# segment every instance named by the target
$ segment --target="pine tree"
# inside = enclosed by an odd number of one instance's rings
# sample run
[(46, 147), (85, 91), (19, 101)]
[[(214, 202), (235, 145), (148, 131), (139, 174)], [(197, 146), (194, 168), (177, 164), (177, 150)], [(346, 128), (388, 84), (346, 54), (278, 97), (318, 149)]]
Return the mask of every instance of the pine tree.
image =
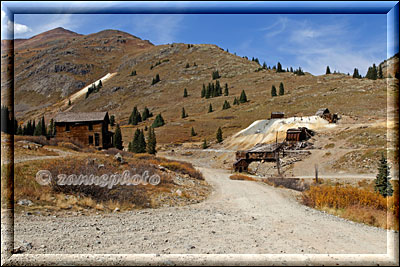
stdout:
[(380, 66), (379, 64), (378, 77), (380, 79), (385, 78), (383, 76), (383, 72), (381, 64)]
[(139, 142), (140, 130), (138, 129), (136, 129), (132, 142), (129, 145), (129, 151), (135, 153), (139, 153), (141, 152), (137, 152), (140, 151), (140, 146)]
[(353, 74), (353, 78), (361, 78), (361, 77), (357, 68), (355, 68)]
[(195, 131), (193, 127), (191, 129), (191, 136), (196, 136), (197, 134)]
[(68, 105), (68, 106), (72, 106), (70, 105), (72, 104), (70, 99), (69, 98)]
[(136, 75), (136, 70), (134, 70), (131, 72), (131, 76), (136, 76), (137, 74)]
[(140, 122), (142, 122), (142, 118), (140, 113), (137, 108), (137, 106), (135, 106), (130, 116), (129, 120), (129, 124), (136, 125)]
[(237, 98), (235, 96), (233, 103), (233, 105), (239, 105), (239, 102)]
[(284, 95), (284, 86), (282, 82), (281, 81), (279, 88), (279, 95)]
[(368, 68), (368, 69), (367, 73), (365, 77), (369, 79), (376, 80), (378, 76), (377, 69), (375, 64), (373, 64), (373, 66)]
[(182, 109), (182, 116), (180, 117), (184, 118), (188, 117), (188, 115), (185, 111), (184, 106)]
[(331, 72), (329, 66), (327, 66), (326, 70), (326, 74), (331, 74)]
[(223, 130), (219, 127), (217, 131), (216, 138), (218, 143), (221, 143), (223, 140), (222, 131)]
[(44, 117), (45, 116), (42, 116), (41, 121), (41, 134), (42, 136), (46, 136), (47, 131), (45, 122)]
[(273, 85), (272, 84), (271, 93), (272, 98), (273, 97), (277, 96), (277, 91), (275, 86)]
[(153, 116), (153, 115), (149, 110), (147, 107), (145, 107), (142, 113), (142, 121), (144, 121)]
[(100, 80), (97, 87), (98, 89), (102, 88), (103, 84), (102, 86), (102, 81)]
[(294, 73), (293, 72), (293, 69), (294, 68), (290, 67), (290, 72)]
[(202, 147), (203, 149), (207, 149), (208, 147), (207, 141), (208, 140), (204, 139)]
[(42, 132), (42, 127), (40, 119), (34, 130), (34, 134), (32, 135), (36, 136), (40, 136)]
[(242, 92), (240, 96), (239, 101), (240, 103), (244, 103), (248, 101), (247, 98), (246, 94), (244, 90), (242, 90)]
[(122, 136), (119, 124), (116, 124), (116, 127), (114, 137), (114, 141), (113, 139), (114, 143), (113, 146), (118, 149), (121, 150), (123, 149), (122, 142)]
[(185, 68), (189, 68), (190, 66), (188, 62), (185, 67)]
[(154, 128), (160, 127), (164, 125), (165, 125), (164, 119), (163, 118), (161, 114), (158, 114), (155, 119), (151, 127)]
[(139, 147), (138, 153), (145, 153), (146, 151), (146, 143), (143, 130), (140, 130), (140, 132), (138, 142), (138, 149)]
[(150, 127), (148, 133), (147, 149), (147, 153), (152, 154), (156, 154), (156, 138), (154, 128)]
[(229, 109), (230, 107), (230, 105), (228, 101), (226, 99), (225, 102), (224, 102), (222, 110)]
[(209, 107), (208, 112), (209, 113), (213, 112), (212, 104), (210, 103)]
[(264, 69), (268, 69), (267, 68), (266, 62), (263, 62), (262, 68)]
[(112, 115), (110, 117), (110, 126), (114, 126), (115, 124), (115, 117), (116, 116)]
[(206, 91), (204, 83), (203, 86), (201, 93), (201, 98), (204, 98), (206, 94)]
[(221, 76), (219, 74), (218, 70), (217, 70), (213, 72), (212, 75), (212, 79), (215, 80), (220, 78)]
[(390, 182), (391, 177), (390, 176), (390, 168), (385, 157), (382, 152), (382, 154), (379, 165), (378, 169), (378, 173), (375, 180), (375, 192), (379, 192), (383, 197), (391, 196), (393, 195), (393, 191), (392, 186)]
[(279, 63), (278, 61), (277, 66), (276, 72), (284, 72), (282, 68), (282, 64), (281, 66), (280, 61)]
[(188, 96), (187, 89), (185, 87), (183, 97), (187, 97)]
[(224, 96), (229, 96), (229, 92), (228, 85), (229, 84), (225, 83)]
[(207, 99), (211, 97), (211, 87), (210, 83), (209, 83), (206, 90), (205, 94), (205, 98)]

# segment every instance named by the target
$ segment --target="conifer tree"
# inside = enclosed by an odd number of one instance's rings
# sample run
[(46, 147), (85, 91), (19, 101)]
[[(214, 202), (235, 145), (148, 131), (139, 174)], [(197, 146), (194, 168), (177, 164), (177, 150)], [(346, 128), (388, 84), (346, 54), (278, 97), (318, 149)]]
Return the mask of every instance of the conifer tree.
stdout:
[(209, 107), (208, 112), (209, 113), (213, 112), (212, 104), (210, 103)]
[(116, 116), (112, 115), (110, 117), (110, 126), (114, 126), (115, 124), (115, 117)]
[(239, 102), (237, 98), (235, 96), (233, 103), (233, 105), (239, 105)]
[(188, 115), (185, 111), (184, 106), (182, 109), (182, 118), (184, 118), (188, 117)]
[(281, 81), (279, 88), (279, 95), (284, 95), (284, 86), (282, 82)]
[(140, 130), (139, 138), (138, 140), (138, 144), (139, 152), (137, 153), (145, 153), (146, 151), (146, 143), (143, 130)]
[(277, 96), (277, 91), (275, 86), (273, 85), (272, 84), (271, 93), (272, 98), (273, 97)]
[(136, 70), (134, 70), (131, 72), (131, 76), (136, 76), (137, 74), (136, 75)]
[(156, 154), (156, 137), (155, 133), (154, 128), (150, 127), (148, 133), (147, 149), (147, 153), (152, 154)]
[(226, 99), (223, 105), (223, 109), (222, 107), (223, 110), (231, 108), (230, 107), (230, 105), (228, 101)]
[(164, 119), (163, 118), (161, 114), (161, 113), (157, 115), (151, 127), (154, 128), (160, 127), (164, 125), (165, 125)]
[(42, 136), (46, 136), (47, 131), (45, 122), (44, 117), (45, 116), (42, 116), (41, 121), (41, 134)]
[(188, 96), (187, 89), (185, 87), (183, 97), (187, 97)]
[(41, 120), (40, 119), (34, 130), (34, 134), (32, 135), (36, 136), (40, 136), (42, 132)]
[(130, 116), (129, 120), (129, 124), (136, 125), (140, 122), (142, 122), (142, 118), (140, 113), (137, 108), (137, 106), (135, 106)]
[(140, 130), (138, 129), (136, 129), (132, 142), (129, 145), (129, 151), (135, 153), (141, 153), (139, 152), (140, 150), (140, 146), (139, 142), (140, 134)]
[(379, 64), (378, 77), (380, 79), (384, 78), (383, 73), (382, 66), (380, 65)]
[(327, 66), (326, 70), (326, 74), (331, 74), (331, 72), (329, 66)]
[(191, 136), (196, 136), (197, 134), (195, 131), (193, 127), (191, 129)]
[(268, 69), (267, 68), (266, 62), (263, 62), (262, 68), (264, 69)]
[(204, 139), (202, 147), (203, 149), (207, 149), (208, 147), (207, 141), (208, 140)]
[(228, 84), (226, 83), (225, 82), (224, 96), (228, 96), (229, 94)]
[(98, 89), (102, 88), (103, 84), (102, 86), (102, 81), (100, 80), (97, 87)]
[(72, 106), (70, 105), (72, 104), (70, 99), (69, 98), (68, 105), (68, 106)]
[(219, 127), (217, 131), (216, 138), (218, 143), (221, 143), (223, 140), (222, 131), (223, 130)]
[(383, 197), (392, 196), (393, 192), (393, 190), (392, 186), (390, 182), (391, 177), (390, 176), (390, 168), (385, 157), (382, 152), (382, 154), (378, 169), (378, 173), (375, 180), (375, 192), (379, 192)]
[(353, 74), (353, 78), (361, 78), (361, 77), (357, 68), (355, 68)]
[(294, 68), (290, 67), (290, 72), (294, 73), (293, 72), (293, 69)]
[(55, 130), (54, 126), (55, 128), (54, 123), (54, 119), (52, 119), (51, 118), (50, 123), (48, 130), (48, 134), (47, 135), (51, 137), (54, 136), (54, 128)]
[(280, 61), (279, 63), (278, 61), (277, 66), (276, 72), (284, 72), (282, 68), (282, 64), (281, 66)]
[(148, 120), (146, 119), (149, 118), (153, 116), (153, 115), (149, 110), (147, 107), (145, 107), (142, 113), (142, 121)]
[(248, 101), (247, 98), (246, 94), (244, 90), (242, 90), (242, 92), (240, 96), (239, 101), (240, 103), (244, 103)]
[(204, 98), (206, 94), (206, 91), (204, 83), (203, 86), (201, 93), (201, 98)]
[(189, 68), (190, 66), (188, 62), (185, 67), (185, 68)]
[(117, 124), (116, 127), (114, 137), (114, 141), (113, 139), (114, 143), (113, 146), (118, 149), (121, 150), (123, 149), (122, 142), (122, 136), (119, 124)]

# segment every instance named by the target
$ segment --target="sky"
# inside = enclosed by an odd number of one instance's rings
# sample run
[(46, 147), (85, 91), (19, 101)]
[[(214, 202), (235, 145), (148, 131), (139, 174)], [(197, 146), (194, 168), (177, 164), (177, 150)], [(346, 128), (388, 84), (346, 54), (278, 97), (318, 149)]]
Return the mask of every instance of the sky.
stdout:
[[(332, 72), (336, 70), (345, 73), (353, 73), (354, 68), (358, 68), (361, 74), (365, 75), (367, 70), (373, 63), (378, 64), (387, 58), (387, 20), (385, 14), (331, 14), (327, 15), (317, 14), (143, 14), (14, 14), (14, 38), (27, 38), (59, 26), (81, 34), (90, 34), (106, 29), (114, 29), (124, 31), (143, 39), (151, 41), (155, 45), (171, 43), (214, 44), (237, 55), (258, 58), (261, 64), (265, 61), (268, 66), (273, 66), (280, 62), (284, 68), (296, 68), (300, 67), (305, 71), (318, 75), (324, 74), (328, 65)], [(2, 11), (2, 25), (12, 25), (11, 19)], [(2, 30), (2, 40), (5, 35)]]

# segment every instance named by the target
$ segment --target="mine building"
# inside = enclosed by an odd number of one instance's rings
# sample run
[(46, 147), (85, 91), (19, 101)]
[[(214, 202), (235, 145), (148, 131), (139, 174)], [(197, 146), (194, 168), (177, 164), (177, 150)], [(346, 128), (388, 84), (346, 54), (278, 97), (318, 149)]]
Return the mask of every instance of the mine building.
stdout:
[(286, 135), (286, 142), (291, 143), (297, 142), (301, 142), (306, 140), (310, 138), (310, 137), (314, 135), (314, 132), (305, 127), (301, 127), (297, 128), (291, 128), (287, 130)]
[(284, 112), (271, 112), (271, 119), (275, 119), (284, 118)]
[(284, 156), (284, 143), (274, 143), (270, 144), (257, 144), (252, 148), (248, 150), (242, 151), (236, 151), (236, 161), (233, 165), (235, 171), (242, 172), (244, 171), (247, 172), (249, 164), (254, 161), (275, 161), (279, 158)]
[(82, 113), (66, 112), (57, 114), (55, 118), (54, 117), (56, 132), (55, 137), (76, 140), (87, 146), (93, 146), (99, 149), (106, 149), (113, 146), (113, 133), (108, 130), (108, 127), (110, 122), (108, 112), (90, 112)]

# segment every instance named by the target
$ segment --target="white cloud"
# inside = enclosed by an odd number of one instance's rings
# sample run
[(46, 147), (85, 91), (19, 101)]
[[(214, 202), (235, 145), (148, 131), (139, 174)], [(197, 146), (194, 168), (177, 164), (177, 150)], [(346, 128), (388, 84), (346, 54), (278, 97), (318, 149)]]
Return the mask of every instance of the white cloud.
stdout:
[(135, 15), (133, 18), (133, 34), (137, 35), (150, 40), (156, 44), (160, 44), (171, 43), (176, 41), (176, 36), (179, 31), (183, 27), (182, 23), (184, 16), (179, 14), (169, 15), (157, 15)]
[(12, 39), (12, 30), (14, 30), (14, 35), (22, 34), (27, 33), (32, 31), (33, 30), (29, 27), (23, 24), (16, 23), (10, 20), (4, 10), (1, 10), (1, 21), (2, 29), (5, 29), (4, 31), (2, 30), (2, 38)]
[(288, 22), (288, 18), (284, 17), (280, 17), (279, 16), (278, 21), (271, 25), (260, 29), (262, 31), (267, 31), (267, 34), (266, 32), (265, 37), (270, 38), (275, 36), (285, 31)]
[[(334, 25), (324, 24), (325, 25), (312, 24), (305, 20), (286, 19), (285, 29), (274, 35), (275, 36), (279, 35), (279, 40), (276, 36), (277, 47), (278, 53), (287, 54), (291, 55), (293, 58), (292, 62), (295, 62), (295, 69), (299, 66), (304, 70), (316, 75), (325, 74), (326, 66), (330, 66), (331, 71), (335, 70), (345, 73), (353, 73), (354, 68), (358, 68), (363, 75), (372, 63), (380, 63), (378, 56), (379, 52), (386, 48), (386, 43), (378, 42), (364, 49), (360, 49), (360, 45), (353, 37), (355, 34), (356, 29), (350, 27), (343, 21), (336, 21)], [(265, 40), (271, 43), (271, 39), (266, 36)]]

